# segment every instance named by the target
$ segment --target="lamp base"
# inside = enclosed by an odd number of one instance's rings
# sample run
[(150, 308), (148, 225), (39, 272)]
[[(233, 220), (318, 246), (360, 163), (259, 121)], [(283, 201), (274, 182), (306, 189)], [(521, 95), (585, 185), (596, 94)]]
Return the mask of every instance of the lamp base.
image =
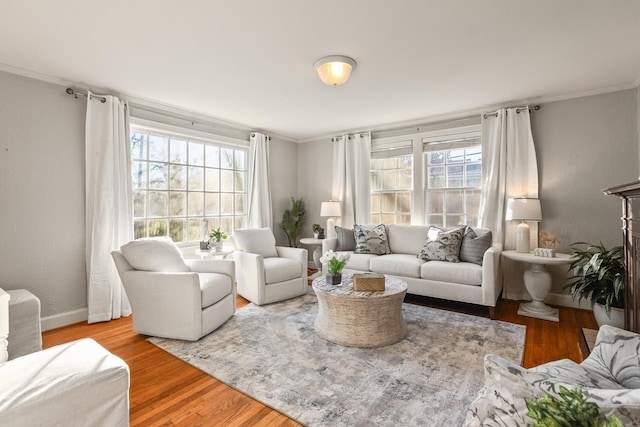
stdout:
[(523, 253), (530, 253), (530, 227), (526, 222), (522, 221), (517, 227), (516, 234), (516, 252)]

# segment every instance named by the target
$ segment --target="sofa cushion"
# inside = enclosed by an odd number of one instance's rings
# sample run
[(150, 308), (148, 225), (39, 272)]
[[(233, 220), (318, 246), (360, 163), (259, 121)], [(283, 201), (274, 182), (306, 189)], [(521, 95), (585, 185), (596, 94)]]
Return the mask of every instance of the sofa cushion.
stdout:
[(477, 264), (482, 265), (484, 254), (492, 245), (492, 232), (488, 230), (481, 231), (480, 229), (475, 230), (471, 227), (467, 226), (464, 233), (460, 249), (459, 257), (460, 261), (467, 262), (471, 262)]
[(640, 335), (635, 333), (607, 325), (603, 325), (598, 332), (597, 343), (598, 343), (588, 357), (581, 365), (592, 371), (606, 373), (606, 375), (624, 387), (630, 389), (640, 389), (640, 364), (639, 360), (640, 348)]
[(354, 251), (356, 247), (356, 241), (355, 239), (354, 230), (345, 228), (338, 226), (334, 227), (336, 234), (337, 238), (337, 242), (336, 251)]
[(354, 232), (356, 243), (355, 253), (364, 254), (370, 254), (381, 255), (390, 253), (386, 230), (384, 224), (380, 224), (370, 228), (364, 225), (360, 225), (354, 224)]
[(459, 253), (463, 235), (465, 228), (463, 227), (448, 231), (445, 231), (436, 227), (431, 227), (428, 233), (428, 238), (424, 241), (424, 245), (417, 257), (431, 261), (438, 261), (459, 262)]
[(302, 277), (302, 264), (299, 262), (291, 259), (285, 258), (272, 257), (264, 259), (265, 279), (266, 284), (277, 283)]
[(217, 273), (198, 273), (201, 292), (201, 308), (205, 308), (219, 301), (228, 295), (232, 293), (233, 285), (231, 278), (229, 276)]
[(429, 226), (407, 225), (402, 225), (390, 224), (388, 227), (388, 240), (391, 253), (398, 254), (410, 254), (414, 255), (420, 252), (426, 239), (430, 228)]
[(270, 228), (258, 228), (256, 229), (240, 229), (235, 231), (233, 235), (233, 239), (235, 247), (238, 250), (250, 253), (262, 255), (265, 258), (278, 256), (276, 248), (276, 241), (272, 231)]
[(420, 268), (426, 261), (409, 254), (388, 254), (375, 257), (370, 260), (370, 270), (376, 273), (418, 278), (420, 278)]
[(370, 271), (370, 263), (371, 259), (377, 258), (379, 255), (365, 254), (361, 254), (351, 253), (350, 257), (347, 262), (345, 268), (351, 270), (366, 271)]
[(482, 282), (482, 267), (476, 264), (470, 263), (459, 263), (453, 266), (449, 262), (441, 261), (429, 261), (421, 265), (420, 270), (420, 278), (444, 282), (481, 286)]
[(153, 238), (145, 238), (132, 241), (122, 246), (121, 251), (124, 257), (131, 266), (138, 270), (160, 272), (186, 272), (190, 271), (184, 260), (181, 252), (171, 238), (167, 237), (155, 237)]

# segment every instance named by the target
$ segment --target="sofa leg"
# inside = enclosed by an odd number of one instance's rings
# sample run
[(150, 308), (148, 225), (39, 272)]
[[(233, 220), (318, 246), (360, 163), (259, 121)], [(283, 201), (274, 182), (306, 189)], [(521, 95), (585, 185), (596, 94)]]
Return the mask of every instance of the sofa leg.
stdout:
[(496, 318), (496, 311), (495, 307), (489, 307), (489, 315), (490, 319), (495, 320)]

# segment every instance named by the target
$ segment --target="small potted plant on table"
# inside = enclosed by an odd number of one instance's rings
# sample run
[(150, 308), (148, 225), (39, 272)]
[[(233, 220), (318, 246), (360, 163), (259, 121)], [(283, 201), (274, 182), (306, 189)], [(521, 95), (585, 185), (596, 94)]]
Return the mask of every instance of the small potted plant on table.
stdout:
[(314, 238), (317, 239), (319, 238), (320, 230), (321, 230), (321, 226), (318, 224), (313, 224), (312, 227)]
[(326, 282), (327, 284), (336, 285), (340, 284), (342, 280), (342, 272), (345, 266), (347, 261), (350, 257), (350, 254), (345, 252), (335, 252), (329, 249), (320, 259), (321, 264), (328, 264), (328, 272), (325, 277)]
[(569, 280), (574, 280), (566, 286), (573, 298), (590, 300), (598, 325), (609, 324), (620, 328), (624, 328), (624, 283), (625, 279), (624, 262), (624, 254), (622, 246), (618, 246), (608, 249), (601, 243), (597, 245), (584, 242), (578, 242), (571, 245), (574, 260), (568, 269), (574, 274)]
[(209, 236), (210, 245), (213, 245), (214, 250), (217, 251), (221, 251), (222, 249), (223, 241), (227, 239), (228, 237), (227, 233), (224, 232), (219, 228), (216, 229), (211, 231), (210, 235)]

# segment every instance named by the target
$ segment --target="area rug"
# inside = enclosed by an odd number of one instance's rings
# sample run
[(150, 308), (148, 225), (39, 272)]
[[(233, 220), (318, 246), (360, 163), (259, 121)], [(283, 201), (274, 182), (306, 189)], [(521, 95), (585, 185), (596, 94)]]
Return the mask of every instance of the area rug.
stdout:
[(308, 426), (398, 426), (419, 425), (423, 426), (462, 425), (466, 409), (484, 383), (483, 358), (486, 353), (498, 354), (517, 363), (521, 361), (524, 347), (525, 327), (508, 323), (405, 303), (403, 313), (408, 329), (408, 338), (396, 344), (378, 349), (349, 348), (328, 342), (316, 335), (313, 326), (318, 302), (313, 294), (266, 306), (249, 305), (237, 310), (236, 315), (217, 330), (197, 342), (150, 338), (149, 341), (234, 388)]

